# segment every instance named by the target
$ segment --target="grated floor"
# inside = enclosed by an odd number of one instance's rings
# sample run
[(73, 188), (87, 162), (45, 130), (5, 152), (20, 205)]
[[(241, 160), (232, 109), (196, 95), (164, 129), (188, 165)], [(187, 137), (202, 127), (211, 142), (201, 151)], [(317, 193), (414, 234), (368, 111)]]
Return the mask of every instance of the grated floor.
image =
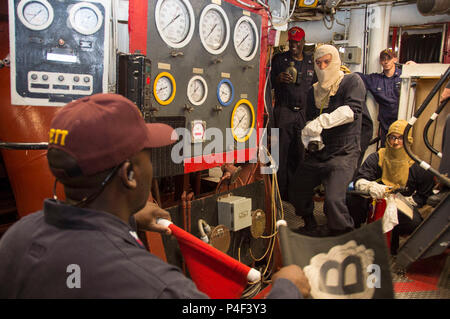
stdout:
[[(396, 299), (450, 299), (450, 285), (447, 287), (439, 287), (437, 284), (439, 280), (440, 270), (436, 273), (430, 273), (434, 270), (427, 270), (428, 273), (412, 273), (400, 268), (396, 263), (396, 256), (391, 256), (390, 262), (391, 272), (394, 289), (394, 295)], [(284, 218), (286, 221), (290, 229), (295, 229), (304, 225), (303, 219), (295, 214), (295, 208), (288, 202), (283, 201)], [(323, 212), (323, 202), (315, 202), (314, 211), (314, 215), (319, 225), (326, 224), (326, 217)], [(428, 266), (429, 269), (433, 269), (437, 268), (435, 263)]]

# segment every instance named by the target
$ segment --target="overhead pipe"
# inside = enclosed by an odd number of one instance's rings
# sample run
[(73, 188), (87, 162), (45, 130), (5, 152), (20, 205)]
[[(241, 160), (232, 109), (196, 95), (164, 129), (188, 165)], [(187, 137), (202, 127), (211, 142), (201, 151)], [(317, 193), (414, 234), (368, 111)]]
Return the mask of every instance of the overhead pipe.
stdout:
[[(340, 4), (338, 7), (335, 18), (341, 21), (345, 18), (343, 10), (351, 10), (351, 17), (350, 24), (352, 24), (353, 14), (354, 11), (359, 11), (370, 5), (372, 6), (377, 5), (386, 6), (390, 2), (392, 7), (389, 24), (391, 27), (400, 26), (406, 26), (436, 23), (444, 23), (448, 22), (448, 16), (446, 15), (425, 16), (419, 13), (416, 4), (409, 4), (405, 1), (391, 3), (394, 1), (366, 1), (350, 2), (349, 1)], [(316, 43), (324, 43), (332, 41), (333, 32), (340, 33), (344, 33), (346, 28), (336, 23), (333, 26), (331, 30), (326, 29), (321, 18), (319, 21), (299, 21), (289, 23), (289, 27), (298, 26), (304, 29), (306, 34), (305, 38), (307, 42)], [(357, 31), (361, 36), (361, 29), (364, 22), (361, 24), (355, 24), (359, 27), (355, 29), (355, 37)], [(350, 25), (349, 34), (349, 40), (352, 38), (352, 30)], [(349, 46), (351, 42), (349, 41)], [(361, 45), (356, 45), (361, 47)]]
[(400, 3), (405, 2), (403, 3), (408, 3), (408, 1), (407, 0), (403, 1), (382, 0), (359, 0), (357, 1), (347, 1), (340, 3), (338, 7), (353, 7), (363, 5), (368, 5), (370, 4), (391, 2)]
[(410, 5), (394, 6), (392, 9), (391, 21), (390, 26), (393, 27), (403, 27), (407, 26), (427, 24), (438, 23), (448, 23), (448, 15), (432, 15), (424, 16), (418, 11), (417, 6), (413, 4), (408, 4)]
[(418, 0), (416, 4), (417, 4), (417, 8), (420, 13), (425, 16), (432, 15), (442, 14), (446, 14), (450, 13), (450, 8), (449, 1), (447, 0)]

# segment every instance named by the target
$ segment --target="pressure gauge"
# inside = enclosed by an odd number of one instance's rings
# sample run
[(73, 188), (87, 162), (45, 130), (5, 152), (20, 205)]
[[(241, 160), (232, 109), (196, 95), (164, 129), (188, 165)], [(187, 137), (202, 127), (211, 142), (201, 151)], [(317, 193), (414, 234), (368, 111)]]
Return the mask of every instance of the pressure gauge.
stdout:
[(90, 35), (96, 33), (101, 27), (103, 23), (103, 16), (101, 12), (97, 6), (92, 3), (85, 2), (81, 2), (72, 6), (69, 11), (69, 19), (70, 23), (74, 30), (84, 35)]
[(299, 7), (317, 7), (318, 4), (318, 0), (300, 0), (298, 4)]
[(199, 27), (200, 39), (205, 49), (209, 52), (213, 54), (219, 54), (223, 52), (227, 46), (229, 41), (230, 33), (230, 28), (228, 18), (224, 10), (219, 6), (215, 4), (208, 4), (203, 10), (200, 17), (199, 22)]
[(187, 91), (187, 95), (190, 102), (195, 105), (199, 105), (203, 104), (206, 99), (208, 92), (208, 87), (206, 82), (204, 78), (198, 75), (196, 75), (191, 78), (188, 83)]
[(53, 20), (54, 16), (54, 11), (52, 7), (47, 0), (22, 0), (18, 5), (17, 10), (17, 14), (21, 22), (29, 29), (38, 31), (43, 30), (50, 26)]
[(237, 103), (232, 113), (231, 120), (231, 128), (233, 136), (237, 142), (244, 142), (249, 139), (249, 138), (253, 132), (255, 121), (255, 116), (254, 109), (251, 103), (246, 99), (240, 99)]
[(234, 97), (234, 88), (231, 81), (227, 79), (224, 79), (219, 82), (217, 89), (217, 97), (220, 104), (224, 106), (228, 106), (232, 101)]
[(154, 81), (153, 87), (153, 91), (155, 98), (159, 104), (163, 105), (167, 105), (171, 103), (175, 97), (176, 89), (176, 84), (175, 80), (171, 74), (167, 72), (162, 72), (158, 74)]
[(180, 48), (188, 44), (192, 37), (195, 26), (195, 19), (194, 12), (190, 3), (188, 0), (158, 0), (155, 10), (155, 20), (157, 29), (161, 37), (165, 43), (174, 48)]
[(253, 59), (258, 49), (259, 42), (259, 38), (257, 28), (255, 23), (250, 17), (246, 16), (242, 16), (237, 22), (234, 29), (233, 39), (234, 45), (236, 52), (241, 59), (245, 61), (249, 61)]

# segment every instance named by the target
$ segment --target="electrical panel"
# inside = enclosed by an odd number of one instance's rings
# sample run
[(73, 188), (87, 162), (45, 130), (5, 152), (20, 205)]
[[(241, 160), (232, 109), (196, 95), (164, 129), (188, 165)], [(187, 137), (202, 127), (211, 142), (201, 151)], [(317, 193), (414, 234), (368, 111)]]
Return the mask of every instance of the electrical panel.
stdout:
[(218, 216), (219, 224), (223, 224), (233, 231), (238, 231), (252, 225), (252, 203), (251, 198), (249, 198), (238, 196), (229, 196), (221, 198), (217, 199), (218, 207)]
[(226, 162), (242, 162), (256, 159), (259, 134), (258, 128), (262, 128), (264, 105), (263, 93), (264, 89), (268, 23), (268, 18), (265, 10), (260, 10), (233, 0), (192, 1), (186, 0), (147, 0), (144, 6), (143, 2), (130, 1), (130, 52), (144, 54), (151, 62), (151, 102), (150, 121), (160, 121), (174, 117), (184, 119), (184, 131), (187, 135), (180, 137), (181, 144), (172, 146), (172, 154), (178, 155), (179, 161), (183, 164), (185, 173), (208, 169)]
[(342, 47), (341, 59), (343, 63), (354, 64), (361, 64), (361, 52), (362, 52), (360, 47), (350, 47), (346, 46), (348, 47)]
[(150, 81), (151, 61), (143, 55), (139, 54), (129, 54), (118, 52), (116, 60), (117, 64), (116, 73), (117, 78), (116, 81), (116, 93), (123, 95), (136, 104), (146, 121), (149, 119), (151, 107), (151, 98), (150, 100), (151, 90)]
[(108, 56), (109, 48), (110, 0), (87, 0), (83, 1), (69, 0), (9, 0), (10, 47), (11, 61), (11, 104), (18, 105), (61, 106), (71, 101), (87, 95), (108, 91)]

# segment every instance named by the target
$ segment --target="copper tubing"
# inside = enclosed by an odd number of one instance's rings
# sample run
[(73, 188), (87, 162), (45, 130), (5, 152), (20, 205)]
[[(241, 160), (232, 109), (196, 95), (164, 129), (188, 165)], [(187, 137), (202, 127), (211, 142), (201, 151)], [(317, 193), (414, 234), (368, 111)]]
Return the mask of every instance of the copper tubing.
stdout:
[(181, 203), (182, 211), (183, 229), (186, 230), (187, 230), (186, 215), (186, 198), (187, 196), (186, 191), (183, 191), (182, 195), (181, 196)]
[[(186, 230), (186, 191), (183, 191), (183, 192), (181, 196), (181, 203), (182, 213), (183, 225), (183, 229)], [(184, 274), (186, 275), (186, 264), (183, 258), (182, 265), (182, 269)]]
[(191, 203), (193, 199), (195, 193), (191, 192), (187, 195), (187, 223), (188, 227), (187, 230), (190, 234), (191, 232)]

